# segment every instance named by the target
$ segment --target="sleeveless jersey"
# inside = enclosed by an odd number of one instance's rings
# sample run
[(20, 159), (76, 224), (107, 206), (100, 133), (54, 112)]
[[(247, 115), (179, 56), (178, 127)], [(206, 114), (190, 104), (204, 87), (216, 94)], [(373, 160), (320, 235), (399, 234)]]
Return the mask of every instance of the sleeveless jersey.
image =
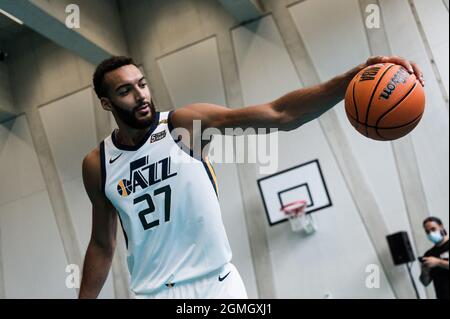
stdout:
[(102, 168), (102, 181), (105, 195), (117, 210), (124, 233), (127, 246), (127, 263), (131, 277), (130, 288), (137, 294), (148, 294), (183, 281), (195, 280), (220, 268), (231, 260), (232, 254), (221, 217), (215, 173), (207, 158), (197, 159), (183, 149), (174, 139), (171, 134), (173, 127), (170, 121), (171, 112), (155, 112), (149, 130), (139, 144), (133, 147), (120, 144), (116, 139), (114, 132), (100, 144), (100, 152)]

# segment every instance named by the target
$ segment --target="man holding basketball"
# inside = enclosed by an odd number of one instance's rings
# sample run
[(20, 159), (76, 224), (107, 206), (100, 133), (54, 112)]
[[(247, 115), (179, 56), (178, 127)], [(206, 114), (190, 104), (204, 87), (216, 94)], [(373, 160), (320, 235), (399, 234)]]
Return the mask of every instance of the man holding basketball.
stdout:
[[(223, 132), (227, 128), (277, 128), (284, 131), (292, 130), (320, 116), (343, 99), (347, 87), (355, 75), (368, 66), (381, 63), (392, 63), (401, 65), (411, 74), (415, 74), (420, 84), (424, 85), (422, 73), (416, 64), (399, 57), (386, 57), (380, 56), (370, 58), (364, 63), (324, 83), (289, 93), (272, 102), (236, 109), (205, 103), (191, 104), (171, 112), (157, 112), (146, 79), (131, 58), (113, 57), (102, 62), (97, 68), (94, 75), (94, 87), (104, 109), (112, 113), (119, 127), (96, 148), (87, 155), (83, 162), (83, 178), (85, 187), (92, 204), (93, 223), (91, 237), (85, 258), (79, 298), (96, 298), (103, 286), (110, 268), (116, 244), (116, 229), (118, 217), (122, 225), (128, 250), (127, 262), (131, 277), (131, 288), (138, 298), (247, 298), (245, 288), (237, 270), (230, 262), (232, 255), (221, 217), (215, 174), (207, 158), (199, 154), (193, 154), (189, 147), (200, 132), (194, 132), (193, 120), (201, 120), (201, 132), (208, 128), (216, 128)], [(171, 134), (177, 129), (184, 129), (185, 134), (180, 136)], [(202, 149), (208, 146), (210, 141), (203, 141)], [(174, 153), (174, 147), (183, 151)]]

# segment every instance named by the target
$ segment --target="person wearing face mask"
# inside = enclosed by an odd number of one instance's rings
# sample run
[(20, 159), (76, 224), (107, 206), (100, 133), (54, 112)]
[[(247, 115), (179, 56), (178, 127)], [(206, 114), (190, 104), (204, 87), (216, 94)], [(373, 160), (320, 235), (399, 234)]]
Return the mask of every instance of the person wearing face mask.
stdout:
[(427, 251), (421, 259), (422, 265), (422, 272), (420, 276), (420, 280), (424, 286), (428, 286), (432, 281), (434, 285), (437, 299), (449, 299), (449, 238), (441, 220), (436, 217), (428, 217), (423, 221), (423, 226), (429, 240), (434, 243), (433, 247)]

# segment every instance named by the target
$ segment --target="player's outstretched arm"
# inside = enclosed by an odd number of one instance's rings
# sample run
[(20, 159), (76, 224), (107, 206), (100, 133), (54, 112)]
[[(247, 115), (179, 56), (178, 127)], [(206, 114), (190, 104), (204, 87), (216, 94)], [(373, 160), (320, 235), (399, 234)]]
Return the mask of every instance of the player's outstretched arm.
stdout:
[(357, 73), (368, 66), (379, 63), (391, 63), (403, 65), (410, 73), (414, 73), (420, 82), (424, 85), (422, 73), (417, 64), (410, 62), (403, 58), (395, 56), (388, 57), (384, 56), (376, 56), (370, 58), (365, 62), (340, 75), (335, 77), (328, 81), (315, 86), (300, 89), (289, 93), (269, 103), (236, 109), (232, 109), (218, 105), (201, 103), (188, 105), (175, 111), (173, 115), (173, 121), (183, 128), (192, 129), (192, 120), (202, 120), (202, 130), (212, 127), (219, 129), (224, 133), (226, 128), (240, 128), (244, 129), (251, 128), (275, 128), (286, 131), (295, 129), (306, 123), (319, 117), (338, 103), (344, 98), (347, 87)]
[(86, 191), (92, 203), (92, 228), (91, 237), (85, 257), (79, 296), (80, 299), (91, 298), (97, 298), (104, 284), (111, 266), (116, 243), (117, 215), (113, 207), (102, 191), (101, 182), (101, 171), (99, 149), (97, 148), (86, 156), (83, 162), (83, 180)]

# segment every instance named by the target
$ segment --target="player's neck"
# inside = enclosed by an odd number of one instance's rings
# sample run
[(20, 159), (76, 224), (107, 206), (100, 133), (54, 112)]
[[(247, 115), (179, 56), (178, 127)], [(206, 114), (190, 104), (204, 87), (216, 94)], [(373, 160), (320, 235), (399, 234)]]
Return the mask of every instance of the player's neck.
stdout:
[(120, 116), (114, 116), (117, 124), (118, 128), (114, 133), (113, 131), (114, 136), (119, 143), (126, 146), (136, 146), (144, 137), (147, 133), (151, 127), (153, 121), (156, 114), (156, 111), (153, 104), (150, 106), (152, 115), (150, 123), (146, 127), (140, 128), (136, 128), (129, 125), (120, 118)]
[(124, 123), (118, 123), (119, 130), (118, 128), (115, 133), (115, 137), (120, 144), (130, 146), (134, 146), (138, 144), (146, 134), (150, 128), (150, 125), (147, 127), (140, 129), (133, 128), (129, 126)]

